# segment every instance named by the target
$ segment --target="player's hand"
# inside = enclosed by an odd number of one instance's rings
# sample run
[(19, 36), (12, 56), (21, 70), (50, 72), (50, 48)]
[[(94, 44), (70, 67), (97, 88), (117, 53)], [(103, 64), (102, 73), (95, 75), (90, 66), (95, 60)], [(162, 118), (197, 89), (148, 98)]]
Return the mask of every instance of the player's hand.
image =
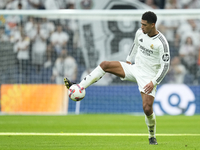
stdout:
[(152, 80), (151, 82), (147, 84), (144, 88), (145, 95), (146, 94), (150, 94), (152, 91), (154, 87), (153, 82), (152, 84)]
[(131, 64), (133, 64), (131, 62), (127, 61), (126, 62), (126, 63)]

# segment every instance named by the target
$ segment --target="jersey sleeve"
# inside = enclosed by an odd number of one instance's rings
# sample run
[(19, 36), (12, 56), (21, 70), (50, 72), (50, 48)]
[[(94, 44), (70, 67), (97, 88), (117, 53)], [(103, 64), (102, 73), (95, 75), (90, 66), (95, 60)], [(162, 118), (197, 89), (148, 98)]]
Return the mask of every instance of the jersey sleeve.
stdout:
[(141, 33), (141, 29), (138, 29), (135, 35), (135, 38), (133, 44), (132, 44), (130, 52), (126, 59), (126, 61), (131, 62), (135, 56), (137, 52), (138, 46), (139, 46), (138, 43), (138, 37)]
[(157, 74), (156, 75), (152, 80), (152, 81), (154, 85), (158, 85), (163, 79), (167, 73), (169, 69), (170, 63), (170, 55), (169, 46), (167, 42), (164, 38), (161, 38), (161, 41), (162, 43), (159, 48), (159, 53), (160, 65), (160, 69), (159, 69)]

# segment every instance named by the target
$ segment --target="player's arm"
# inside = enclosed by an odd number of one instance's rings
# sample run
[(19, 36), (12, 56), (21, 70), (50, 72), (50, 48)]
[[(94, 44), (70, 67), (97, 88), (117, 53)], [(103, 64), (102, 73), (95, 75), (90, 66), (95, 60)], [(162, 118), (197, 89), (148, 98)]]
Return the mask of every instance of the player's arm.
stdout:
[(147, 94), (151, 93), (154, 87), (155, 86), (159, 84), (163, 79), (167, 73), (169, 69), (170, 61), (170, 57), (169, 48), (168, 44), (166, 44), (163, 49), (162, 45), (159, 50), (160, 66), (161, 64), (161, 66), (158, 72), (154, 78), (153, 78), (151, 82), (147, 84), (144, 88), (145, 93)]
[(138, 41), (138, 36), (139, 36), (141, 31), (140, 30), (142, 29), (138, 29), (135, 35), (135, 38), (133, 44), (132, 44), (130, 52), (126, 59), (126, 63), (133, 64), (131, 63), (137, 52), (138, 46), (139, 46)]
[(154, 78), (153, 77), (152, 82), (154, 86), (159, 84), (163, 79), (167, 73), (169, 69), (170, 63), (170, 56), (169, 47), (166, 41), (166, 44), (160, 46), (159, 51), (160, 67), (159, 71), (158, 72)]

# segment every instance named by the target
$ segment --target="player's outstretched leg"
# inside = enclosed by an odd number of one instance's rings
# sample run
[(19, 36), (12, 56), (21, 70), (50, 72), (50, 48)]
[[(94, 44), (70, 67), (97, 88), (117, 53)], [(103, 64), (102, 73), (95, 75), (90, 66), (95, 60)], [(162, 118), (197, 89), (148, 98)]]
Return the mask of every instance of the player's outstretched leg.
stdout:
[(156, 138), (152, 137), (150, 138), (149, 139), (149, 144), (152, 145), (158, 145)]
[(73, 83), (71, 82), (66, 78), (64, 78), (64, 82), (66, 87), (67, 87), (68, 90)]
[(83, 79), (80, 83), (80, 85), (86, 89), (87, 87), (96, 82), (104, 76), (105, 72), (100, 66), (97, 66), (92, 72)]
[[(104, 72), (103, 69), (99, 66), (98, 66), (88, 75), (78, 84), (82, 85), (80, 86), (86, 88), (92, 84), (96, 82), (100, 79), (103, 78), (101, 77), (105, 74), (105, 70)], [(68, 90), (72, 84), (76, 84), (69, 81), (69, 79), (65, 78), (64, 78), (64, 82), (66, 87), (67, 87)]]

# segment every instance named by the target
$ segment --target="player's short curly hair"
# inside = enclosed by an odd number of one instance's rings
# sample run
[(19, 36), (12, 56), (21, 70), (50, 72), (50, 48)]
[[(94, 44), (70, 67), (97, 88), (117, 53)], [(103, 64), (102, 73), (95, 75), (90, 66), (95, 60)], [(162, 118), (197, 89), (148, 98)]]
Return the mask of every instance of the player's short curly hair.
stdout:
[(149, 11), (145, 12), (142, 16), (142, 20), (147, 20), (148, 23), (156, 23), (157, 19), (157, 17), (155, 13), (151, 11)]

